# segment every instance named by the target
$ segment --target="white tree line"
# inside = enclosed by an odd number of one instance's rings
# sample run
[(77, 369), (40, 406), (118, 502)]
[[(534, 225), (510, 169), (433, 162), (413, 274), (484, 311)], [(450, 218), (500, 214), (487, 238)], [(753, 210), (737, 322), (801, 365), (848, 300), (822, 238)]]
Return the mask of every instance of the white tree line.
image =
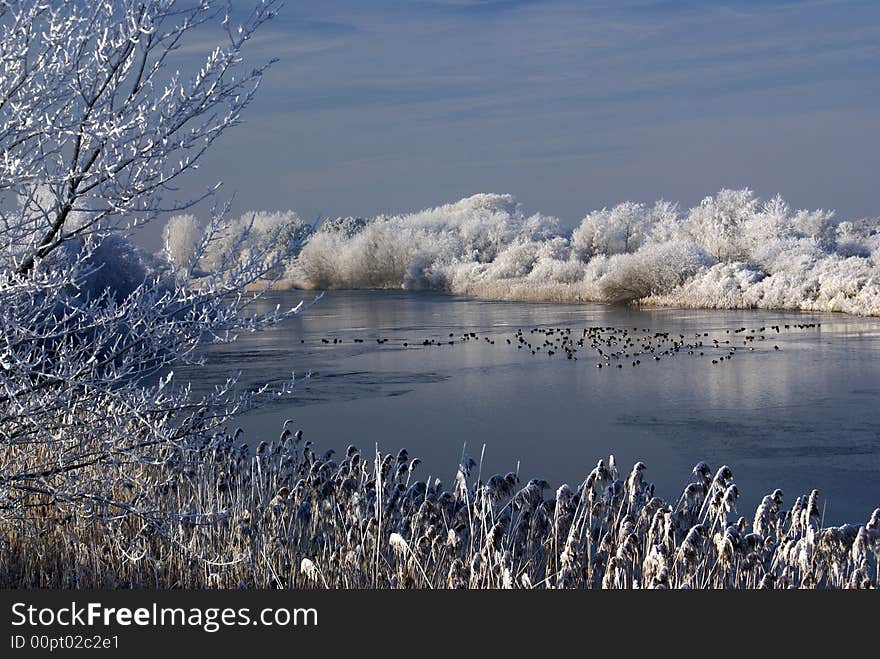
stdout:
[[(721, 308), (760, 307), (844, 312), (867, 315), (880, 314), (880, 237), (877, 220), (838, 221), (830, 210), (793, 210), (779, 195), (763, 201), (750, 190), (723, 189), (689, 210), (663, 200), (652, 204), (625, 202), (588, 213), (572, 231), (562, 230), (559, 219), (538, 213), (528, 216), (511, 195), (479, 194), (450, 204), (410, 214), (328, 220), (313, 228), (294, 213), (247, 213), (240, 221), (257, 216), (263, 225), (279, 229), (303, 248), (289, 251), (284, 273), (290, 284), (306, 289), (389, 288), (448, 290), (453, 293), (503, 299), (623, 302)], [(166, 226), (165, 245), (179, 267), (190, 261), (200, 228), (194, 216), (174, 216)], [(264, 230), (252, 232), (251, 237), (265, 246)], [(210, 272), (212, 257), (201, 259), (200, 266)], [(245, 257), (254, 244), (242, 248)], [(223, 247), (215, 253), (233, 254)]]

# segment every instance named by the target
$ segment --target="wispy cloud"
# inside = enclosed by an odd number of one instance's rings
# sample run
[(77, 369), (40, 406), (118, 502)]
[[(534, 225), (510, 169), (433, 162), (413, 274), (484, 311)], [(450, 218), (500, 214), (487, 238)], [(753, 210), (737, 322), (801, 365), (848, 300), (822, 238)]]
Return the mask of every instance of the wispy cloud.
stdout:
[[(880, 103), (880, 3), (870, 0), (723, 0), (711, 3), (682, 0), (329, 0), (291, 5), (251, 45), (253, 58), (280, 56), (242, 126), (203, 167), (203, 176), (230, 179), (244, 206), (293, 207), (304, 212), (374, 212), (385, 202), (413, 208), (438, 201), (437, 196), (491, 185), (549, 205), (545, 209), (573, 220), (587, 207), (630, 196), (645, 199), (663, 180), (664, 194), (687, 200), (728, 176), (771, 194), (781, 179), (790, 187), (781, 191), (796, 204), (838, 207), (843, 215), (867, 214), (876, 195), (855, 168), (877, 160), (865, 131), (872, 121), (862, 113)], [(815, 156), (833, 176), (817, 184), (815, 175), (781, 177), (749, 164), (748, 149), (773, 150), (775, 167), (804, 171), (803, 145), (815, 136), (797, 131), (820, 131), (827, 152)], [(826, 146), (834, 142), (851, 146), (850, 157)], [(857, 122), (833, 122), (834, 115), (863, 117)]]

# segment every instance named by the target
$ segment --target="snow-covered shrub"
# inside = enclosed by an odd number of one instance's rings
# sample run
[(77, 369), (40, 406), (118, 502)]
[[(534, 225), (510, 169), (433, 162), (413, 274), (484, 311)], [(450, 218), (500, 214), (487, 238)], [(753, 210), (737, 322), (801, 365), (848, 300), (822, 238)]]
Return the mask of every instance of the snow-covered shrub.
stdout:
[(535, 283), (545, 283), (576, 284), (584, 280), (585, 266), (580, 260), (565, 260), (548, 257), (539, 259), (528, 276), (528, 280)]
[(385, 288), (401, 288), (405, 277), (414, 277), (412, 265), (417, 261), (423, 267), (428, 267), (433, 260), (425, 251), (428, 246), (424, 244), (418, 231), (411, 227), (397, 227), (394, 222), (382, 218), (367, 227), (348, 242), (338, 255), (342, 262), (342, 282), (346, 287)]
[(542, 246), (540, 242), (523, 240), (515, 242), (500, 252), (496, 258), (490, 263), (481, 265), (480, 276), (485, 279), (503, 280), (521, 278), (526, 276), (532, 271)]
[(609, 259), (607, 272), (599, 281), (599, 287), (605, 300), (616, 302), (627, 302), (641, 299), (653, 295), (665, 294), (682, 285), (703, 269), (712, 265), (715, 260), (695, 242), (679, 240), (661, 243), (650, 243), (634, 254), (621, 254), (613, 256)]
[(761, 270), (742, 262), (725, 263), (716, 264), (668, 293), (649, 296), (645, 301), (649, 303), (700, 308), (713, 308), (734, 309), (755, 306), (747, 300), (746, 293), (767, 276)]
[(826, 255), (815, 240), (811, 238), (804, 238), (789, 237), (783, 238), (768, 239), (762, 243), (756, 243), (751, 250), (753, 263), (766, 273), (773, 274), (784, 272), (801, 272), (810, 268), (820, 259)]
[[(80, 290), (87, 293), (92, 299), (107, 291), (118, 304), (130, 295), (140, 286), (145, 284), (162, 286), (164, 281), (151, 282), (162, 274), (164, 264), (155, 257), (134, 245), (122, 235), (112, 234), (100, 239), (94, 250), (89, 252), (83, 263), (87, 273), (82, 281)], [(70, 246), (82, 250), (82, 242), (70, 242)]]
[(346, 243), (344, 235), (329, 231), (318, 231), (311, 236), (309, 241), (300, 253), (298, 258), (287, 265), (287, 275), (304, 288), (326, 289), (331, 288), (343, 288), (342, 264), (339, 255)]
[[(428, 285), (437, 286), (452, 279), (452, 270), (464, 264), (486, 265), (492, 276), (504, 277), (508, 268), (522, 277), (530, 270), (523, 271), (521, 262), (529, 248), (519, 249), (531, 242), (548, 240), (557, 231), (555, 218), (538, 215), (525, 217), (511, 195), (478, 194), (455, 203), (407, 215), (381, 216), (359, 225), (345, 224), (345, 230), (321, 229), (311, 236), (290, 271), (298, 284), (306, 288), (421, 288)], [(504, 254), (512, 246), (519, 246), (518, 250)], [(527, 258), (533, 261), (537, 253)]]

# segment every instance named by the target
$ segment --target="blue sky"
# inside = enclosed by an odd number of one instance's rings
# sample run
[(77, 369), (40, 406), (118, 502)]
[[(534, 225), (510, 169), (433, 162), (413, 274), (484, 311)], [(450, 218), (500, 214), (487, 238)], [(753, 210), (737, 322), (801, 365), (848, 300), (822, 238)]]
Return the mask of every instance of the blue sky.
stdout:
[(880, 214), (876, 178), (880, 167), (880, 3), (875, 0), (736, 1), (618, 0), (590, 1), (548, 0), (330, 0), (288, 3), (252, 45), (252, 61), (278, 57), (244, 123), (222, 139), (190, 186), (223, 179), (225, 194), (236, 193), (236, 209), (294, 209), (307, 218), (323, 215), (364, 215), (420, 209), (479, 192), (510, 192), (529, 210), (554, 214), (572, 226), (590, 209), (629, 199), (649, 201), (662, 197), (689, 205), (722, 187), (750, 186), (764, 197), (780, 192), (796, 207), (834, 207), (843, 218)]

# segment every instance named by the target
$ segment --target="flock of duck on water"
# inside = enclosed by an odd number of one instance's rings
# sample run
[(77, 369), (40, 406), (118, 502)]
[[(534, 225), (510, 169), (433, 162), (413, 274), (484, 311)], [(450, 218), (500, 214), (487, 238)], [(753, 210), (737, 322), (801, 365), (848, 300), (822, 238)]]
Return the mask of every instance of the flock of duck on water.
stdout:
[[(560, 356), (573, 362), (592, 354), (597, 359), (596, 368), (623, 368), (626, 362), (634, 368), (642, 364), (642, 359), (658, 361), (684, 353), (691, 356), (704, 357), (708, 351), (713, 365), (731, 360), (740, 351), (755, 351), (757, 345), (787, 331), (821, 329), (821, 323), (788, 323), (763, 326), (751, 329), (744, 327), (724, 330), (724, 338), (712, 338), (709, 332), (699, 332), (687, 335), (636, 327), (593, 326), (577, 330), (567, 327), (535, 327), (528, 330), (517, 329), (511, 337), (473, 332), (451, 333), (442, 338), (429, 337), (414, 342), (380, 337), (344, 339), (337, 337), (320, 337), (320, 346), (339, 346), (348, 343), (358, 344), (371, 343), (406, 349), (419, 347), (448, 346), (473, 342), (495, 345), (497, 340), (501, 345), (508, 345), (532, 355)], [(778, 344), (772, 344), (773, 351), (782, 350)], [(306, 344), (306, 339), (300, 339), (301, 344)]]

